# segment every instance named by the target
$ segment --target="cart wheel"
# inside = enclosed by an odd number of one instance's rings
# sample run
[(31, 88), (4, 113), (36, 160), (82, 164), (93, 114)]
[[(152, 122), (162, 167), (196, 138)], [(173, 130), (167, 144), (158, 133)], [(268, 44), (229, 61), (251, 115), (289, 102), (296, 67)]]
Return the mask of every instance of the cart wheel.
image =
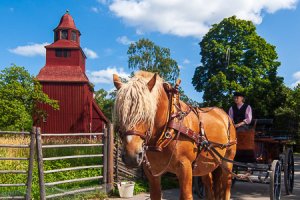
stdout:
[(273, 200), (279, 200), (281, 196), (281, 168), (280, 161), (276, 160), (273, 160), (271, 167), (270, 180), (270, 199)]
[(282, 167), (281, 170), (284, 171), (285, 159), (285, 153), (281, 153), (279, 156), (279, 160)]
[(293, 151), (289, 148), (288, 148), (285, 153), (284, 177), (284, 182), (285, 186), (286, 194), (289, 195), (293, 192), (294, 182), (294, 162)]
[(193, 177), (193, 191), (200, 199), (204, 199), (205, 197), (205, 189), (203, 184), (202, 181), (201, 177), (200, 176), (198, 177)]

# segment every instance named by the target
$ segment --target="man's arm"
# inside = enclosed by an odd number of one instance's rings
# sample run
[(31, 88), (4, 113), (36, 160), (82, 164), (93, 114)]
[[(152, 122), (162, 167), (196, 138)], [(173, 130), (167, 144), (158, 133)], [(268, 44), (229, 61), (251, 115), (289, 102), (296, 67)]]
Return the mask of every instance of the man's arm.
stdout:
[(246, 118), (242, 121), (246, 122), (244, 123), (248, 125), (251, 123), (252, 119), (252, 109), (250, 105), (248, 105), (248, 108), (247, 106), (245, 116)]
[(229, 117), (232, 119), (233, 119), (233, 110), (231, 106), (228, 112)]

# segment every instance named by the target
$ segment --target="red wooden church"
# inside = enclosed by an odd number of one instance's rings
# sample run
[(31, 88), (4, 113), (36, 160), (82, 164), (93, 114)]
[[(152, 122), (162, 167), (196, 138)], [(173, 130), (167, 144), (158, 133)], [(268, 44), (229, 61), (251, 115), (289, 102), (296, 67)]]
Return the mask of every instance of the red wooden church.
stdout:
[(101, 132), (108, 120), (104, 115), (93, 98), (93, 91), (85, 72), (85, 63), (86, 57), (80, 45), (80, 32), (76, 27), (73, 19), (67, 11), (61, 18), (59, 24), (54, 30), (54, 41), (52, 44), (45, 46), (46, 50), (46, 63), (37, 76), (37, 78), (43, 86), (43, 91), (51, 98), (59, 101), (60, 110), (54, 110), (48, 106), (42, 106), (47, 113), (47, 117), (40, 121), (39, 125), (44, 133), (64, 133), (87, 132)]

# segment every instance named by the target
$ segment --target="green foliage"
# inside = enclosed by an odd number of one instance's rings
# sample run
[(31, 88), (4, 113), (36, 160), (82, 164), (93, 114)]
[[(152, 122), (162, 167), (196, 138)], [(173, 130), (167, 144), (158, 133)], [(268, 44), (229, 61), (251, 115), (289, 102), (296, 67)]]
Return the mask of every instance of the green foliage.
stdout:
[[(289, 88), (285, 88), (285, 91), (287, 98), (284, 104), (275, 110), (276, 128), (282, 130), (286, 130), (291, 133), (296, 134), (300, 139), (300, 84), (298, 84), (295, 88), (291, 89)], [(298, 142), (299, 144), (299, 139)]]
[(270, 117), (274, 116), (274, 110), (280, 106), (285, 100), (285, 96), (283, 82), (283, 78), (277, 76), (277, 70), (281, 63), (277, 61), (278, 57), (274, 46), (268, 43), (261, 37), (257, 35), (255, 27), (251, 21), (240, 20), (234, 16), (232, 17), (223, 19), (219, 24), (214, 24), (207, 34), (205, 35), (200, 43), (201, 51), (201, 59), (202, 65), (196, 68), (192, 82), (196, 90), (200, 92), (204, 92), (203, 99), (206, 105), (222, 107), (228, 109), (232, 102), (232, 95), (233, 91), (245, 92), (247, 100), (252, 106), (256, 117)]
[(24, 69), (25, 68), (14, 65), (1, 71), (0, 76), (0, 130), (31, 130), (32, 124), (33, 122), (32, 117), (38, 117), (47, 114), (41, 110), (37, 108), (38, 103), (43, 104), (47, 104), (51, 106), (55, 109), (58, 109), (58, 105), (57, 101), (50, 99), (46, 94), (42, 92), (42, 87), (37, 80)]
[(110, 119), (111, 122), (112, 120), (112, 114), (115, 97), (115, 94), (113, 93), (108, 94), (108, 92), (103, 89), (99, 89), (98, 91), (94, 92), (95, 96), (95, 99), (97, 103), (106, 117)]
[[(148, 39), (141, 39), (137, 42), (131, 44), (127, 52), (129, 57), (128, 64), (130, 69), (136, 69), (158, 73), (164, 80), (173, 83), (178, 79), (180, 70), (176, 61), (170, 57), (170, 49), (158, 46)], [(197, 101), (194, 101), (184, 94), (184, 91), (180, 87), (181, 100), (192, 105), (198, 105)]]
[(140, 39), (139, 41), (131, 44), (127, 52), (129, 58), (128, 63), (130, 69), (136, 69), (154, 72), (157, 72), (164, 80), (169, 81), (174, 83), (179, 75), (179, 68), (176, 61), (170, 57), (170, 51), (168, 48), (164, 48), (156, 45), (148, 39)]

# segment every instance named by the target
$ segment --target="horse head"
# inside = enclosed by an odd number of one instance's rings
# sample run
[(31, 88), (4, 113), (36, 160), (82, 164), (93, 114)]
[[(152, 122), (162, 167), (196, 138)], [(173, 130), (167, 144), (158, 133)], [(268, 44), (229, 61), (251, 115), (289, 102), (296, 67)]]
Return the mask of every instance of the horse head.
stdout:
[(117, 93), (114, 108), (114, 116), (123, 145), (122, 156), (123, 162), (129, 167), (136, 167), (140, 166), (144, 158), (146, 145), (149, 144), (158, 131), (160, 131), (164, 126), (166, 122), (168, 105), (168, 98), (163, 88), (163, 79), (160, 78), (159, 75), (148, 72), (140, 71), (126, 83), (122, 83), (119, 77), (114, 74), (113, 77), (114, 84), (117, 89)]

